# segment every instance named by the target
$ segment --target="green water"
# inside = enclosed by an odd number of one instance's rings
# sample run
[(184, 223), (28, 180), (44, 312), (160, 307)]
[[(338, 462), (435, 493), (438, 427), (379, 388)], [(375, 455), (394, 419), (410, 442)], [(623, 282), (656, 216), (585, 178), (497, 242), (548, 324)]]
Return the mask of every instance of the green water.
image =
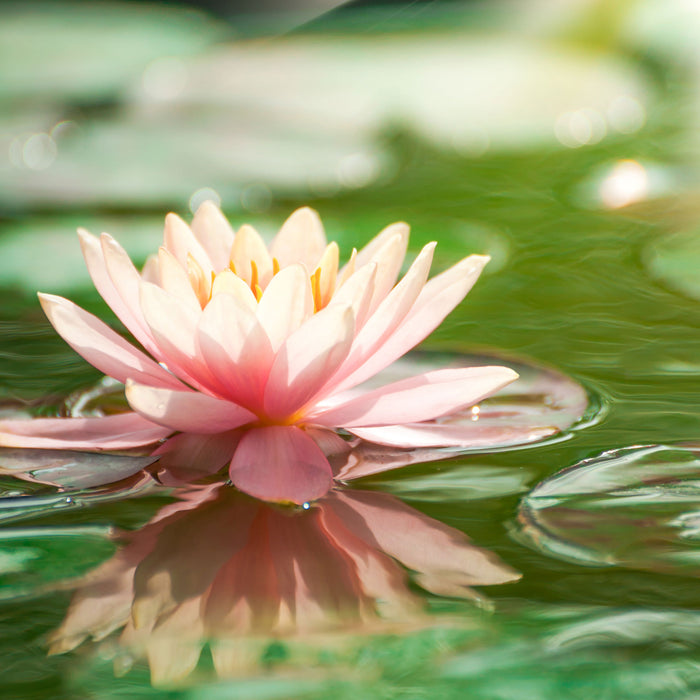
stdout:
[[(412, 224), (411, 253), (437, 239), (436, 267), (444, 267), (471, 252), (491, 252), (493, 263), (463, 303), (423, 346), (423, 350), (510, 356), (555, 367), (587, 388), (599, 416), (587, 427), (573, 430), (567, 440), (495, 453), (462, 457), (361, 480), (354, 487), (394, 492), (419, 511), (460, 530), (522, 575), (521, 581), (478, 589), (493, 604), (480, 606), (410, 588), (429, 608), (429, 620), (372, 633), (338, 632), (333, 642), (301, 650), (295, 638), (264, 642), (256, 670), (218, 681), (206, 650), (194, 675), (181, 687), (153, 687), (145, 661), (137, 659), (126, 675), (114, 675), (112, 653), (87, 642), (76, 651), (47, 657), (48, 637), (64, 620), (72, 588), (59, 582), (78, 577), (113, 555), (116, 546), (103, 534), (110, 528), (137, 530), (174, 498), (165, 488), (118, 500), (103, 499), (78, 507), (36, 510), (17, 522), (4, 521), (0, 535), (0, 651), (4, 697), (25, 699), (142, 697), (199, 699), (316, 697), (321, 698), (685, 698), (700, 693), (698, 559), (690, 555), (669, 574), (654, 566), (597, 566), (557, 558), (521, 536), (517, 516), (520, 497), (547, 476), (605, 451), (636, 445), (700, 441), (700, 302), (692, 296), (700, 278), (696, 193), (699, 172), (692, 154), (698, 143), (692, 116), (693, 74), (670, 54), (641, 51), (621, 43), (607, 47), (627, 59), (651, 86), (645, 126), (633, 134), (614, 135), (582, 148), (567, 148), (555, 142), (525, 149), (490, 150), (474, 158), (430, 143), (409, 130), (388, 125), (376, 141), (394, 165), (371, 185), (324, 195), (273, 188), (265, 212), (242, 212), (238, 200), (221, 204), (234, 223), (252, 220), (273, 228), (302, 202), (315, 207), (345, 254), (395, 219)], [(108, 312), (79, 269), (72, 229), (84, 221), (98, 229), (144, 232), (124, 241), (136, 259), (157, 244), (163, 207), (148, 201), (80, 201), (62, 200), (0, 205), (0, 278), (3, 282), (0, 315), (0, 398), (9, 405), (44, 398), (48, 404), (95, 381), (99, 376), (58, 339), (43, 318), (32, 289), (64, 294), (107, 319)], [(623, 158), (655, 163), (674, 182), (668, 191), (622, 209), (608, 210), (584, 193), (601, 169)], [(95, 116), (70, 93), (56, 109), (86, 123), (103, 111), (119, 120), (121, 92)], [(469, 479), (443, 479), (471, 467), (485, 480), (513, 473), (516, 481), (481, 485), (486, 495), (478, 498)], [(3, 477), (2, 492), (49, 494), (52, 490)], [(188, 178), (184, 164), (179, 188), (190, 192), (202, 186), (202, 179)], [(673, 549), (673, 533), (667, 533), (648, 547)], [(173, 206), (187, 218), (187, 204), (176, 191)], [(694, 512), (695, 493), (674, 514)], [(54, 280), (60, 288), (20, 281), (25, 278)], [(49, 239), (57, 246), (55, 256), (40, 250)], [(4, 95), (7, 104), (26, 106), (19, 97)], [(669, 234), (684, 235), (679, 245), (668, 243)], [(595, 54), (601, 47), (588, 43), (581, 50)], [(37, 245), (35, 231), (48, 232)], [(596, 504), (605, 523), (606, 508)], [(652, 509), (645, 517), (662, 518)]]

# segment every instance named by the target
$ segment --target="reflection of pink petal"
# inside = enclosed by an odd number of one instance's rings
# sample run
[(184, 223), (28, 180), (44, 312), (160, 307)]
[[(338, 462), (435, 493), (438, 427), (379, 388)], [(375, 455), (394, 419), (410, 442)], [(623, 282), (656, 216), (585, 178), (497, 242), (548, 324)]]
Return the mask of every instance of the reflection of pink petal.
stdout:
[(256, 668), (270, 639), (283, 637), (289, 646), (298, 640), (304, 648), (346, 642), (350, 634), (395, 631), (397, 624), (435, 624), (435, 617), (425, 614), (425, 601), (409, 584), (408, 568), (418, 584), (437, 595), (470, 596), (469, 586), (515, 581), (517, 574), (471, 543), (463, 534), (410, 508), (394, 498), (381, 493), (334, 491), (308, 510), (273, 507), (242, 495), (234, 489), (220, 484), (180, 490), (181, 501), (169, 504), (145, 527), (129, 535), (126, 547), (83, 579), (60, 629), (52, 635), (52, 651), (58, 653), (72, 649), (88, 636), (98, 639), (123, 626), (118, 646), (132, 657), (147, 656), (154, 683), (171, 683), (187, 676), (196, 666), (202, 649), (208, 640), (218, 675), (234, 675)]
[(336, 508), (338, 501), (332, 498), (327, 501), (323, 501), (320, 506), (323, 524), (326, 530), (327, 537), (333, 541), (339, 549), (352, 559), (363, 594), (369, 598), (379, 602), (382, 617), (389, 619), (405, 619), (420, 613), (422, 609), (421, 600), (408, 589), (406, 572), (384, 553), (371, 545), (350, 528)]
[(168, 436), (173, 431), (154, 424), (135, 413), (123, 413), (104, 417), (84, 418), (41, 418), (0, 421), (0, 445), (24, 447), (58, 449), (101, 449), (110, 450), (126, 449), (151, 444)]
[(418, 581), (423, 588), (442, 595), (473, 595), (467, 587), (473, 585), (492, 585), (518, 580), (520, 576), (490, 553), (471, 544), (463, 533), (410, 508), (397, 499), (385, 494), (360, 491), (332, 492), (330, 498), (335, 500), (334, 509), (348, 529), (380, 551), (385, 552), (418, 574)]
[(264, 500), (303, 503), (319, 497), (326, 493), (331, 485), (332, 476), (329, 462), (317, 445), (303, 430), (293, 426), (271, 426), (251, 429), (244, 434), (231, 462), (230, 476), (234, 484), (244, 492)]

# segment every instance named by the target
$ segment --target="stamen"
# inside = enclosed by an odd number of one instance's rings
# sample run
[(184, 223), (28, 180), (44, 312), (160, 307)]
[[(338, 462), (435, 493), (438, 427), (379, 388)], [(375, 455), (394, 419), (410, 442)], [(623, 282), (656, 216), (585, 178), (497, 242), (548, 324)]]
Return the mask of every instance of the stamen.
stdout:
[(259, 275), (257, 265), (255, 261), (251, 259), (250, 263), (251, 267), (251, 280), (250, 284), (251, 290), (255, 292), (259, 284)]
[(233, 260), (231, 259), (229, 263), (229, 268), (234, 274), (238, 274), (236, 272), (236, 268)]
[(312, 294), (314, 302), (314, 313), (318, 311), (322, 308), (322, 303), (320, 283), (321, 273), (321, 269), (319, 266), (311, 277)]
[(259, 285), (257, 284), (256, 283), (253, 290), (256, 298), (256, 301), (260, 301), (263, 295), (263, 291)]
[(273, 256), (272, 260), (273, 276), (277, 274), (280, 270), (280, 264), (277, 258)]

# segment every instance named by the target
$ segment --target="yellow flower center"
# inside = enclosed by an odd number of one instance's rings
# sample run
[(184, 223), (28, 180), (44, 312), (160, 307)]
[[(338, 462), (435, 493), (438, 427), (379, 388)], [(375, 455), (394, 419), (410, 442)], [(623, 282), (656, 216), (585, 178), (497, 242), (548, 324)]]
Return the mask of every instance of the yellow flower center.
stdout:
[[(238, 256), (238, 267), (233, 259), (236, 252), (234, 245), (228, 267), (218, 272), (212, 271), (208, 277), (202, 267), (190, 253), (187, 259), (187, 272), (191, 286), (203, 309), (215, 294), (228, 290), (233, 282), (230, 275), (234, 275), (245, 282), (259, 303), (270, 280), (279, 273), (281, 266), (277, 258), (270, 258), (266, 251), (258, 254), (258, 258), (250, 257), (244, 261), (246, 269), (241, 269), (241, 255)], [(333, 241), (326, 248), (310, 278), (311, 290), (315, 313), (327, 306), (331, 299), (338, 283), (339, 251), (337, 244)], [(350, 258), (341, 282), (354, 270), (355, 250)]]

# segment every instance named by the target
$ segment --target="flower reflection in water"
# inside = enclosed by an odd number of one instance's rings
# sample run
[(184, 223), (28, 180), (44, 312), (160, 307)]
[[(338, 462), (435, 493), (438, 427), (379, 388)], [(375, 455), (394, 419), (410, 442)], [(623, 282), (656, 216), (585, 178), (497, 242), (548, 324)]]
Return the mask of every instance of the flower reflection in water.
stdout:
[(99, 642), (122, 628), (117, 644), (115, 669), (137, 657), (147, 657), (154, 683), (174, 683), (187, 677), (196, 667), (205, 644), (209, 646), (217, 674), (225, 678), (254, 670), (272, 640), (282, 640), (299, 652), (350, 644), (354, 633), (385, 633), (430, 624), (421, 596), (411, 590), (406, 569), (413, 572), (413, 582), (435, 595), (478, 598), (470, 586), (499, 584), (517, 580), (520, 576), (490, 553), (473, 545), (463, 533), (414, 510), (391, 495), (357, 490), (333, 490), (308, 509), (274, 506), (252, 499), (226, 484), (183, 487), (178, 501), (163, 508), (145, 527), (128, 535), (124, 548), (81, 581), (64, 621), (51, 638), (51, 653), (65, 653), (89, 638)]

